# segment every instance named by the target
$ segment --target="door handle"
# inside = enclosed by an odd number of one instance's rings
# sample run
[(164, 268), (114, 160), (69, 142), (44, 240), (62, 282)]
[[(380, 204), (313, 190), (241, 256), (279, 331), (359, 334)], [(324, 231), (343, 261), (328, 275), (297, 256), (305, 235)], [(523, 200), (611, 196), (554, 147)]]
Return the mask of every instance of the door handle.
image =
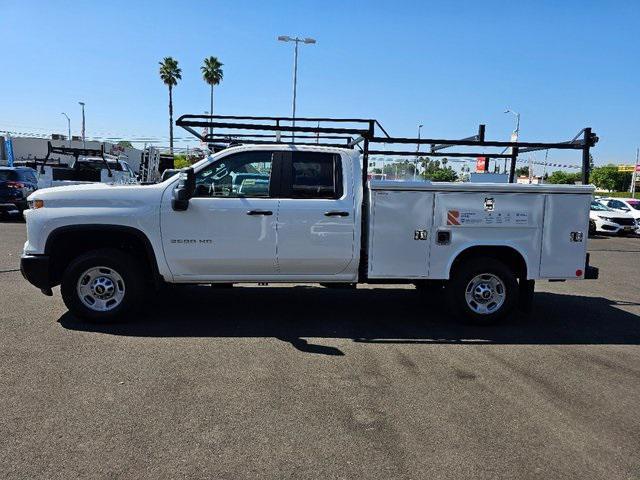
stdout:
[(349, 216), (349, 213), (345, 211), (329, 211), (324, 213), (324, 215), (330, 217), (334, 216), (345, 217)]
[(247, 215), (254, 215), (252, 216), (258, 215), (269, 216), (273, 214), (273, 212), (269, 210), (249, 210), (251, 211), (247, 211)]

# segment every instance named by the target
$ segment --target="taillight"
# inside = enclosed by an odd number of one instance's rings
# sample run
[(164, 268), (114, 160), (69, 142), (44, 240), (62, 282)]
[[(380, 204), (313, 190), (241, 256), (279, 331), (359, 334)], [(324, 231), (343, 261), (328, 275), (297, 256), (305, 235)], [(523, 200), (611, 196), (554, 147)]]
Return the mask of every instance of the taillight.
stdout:
[(25, 187), (24, 183), (15, 181), (8, 181), (7, 184), (7, 188), (17, 189), (21, 189)]

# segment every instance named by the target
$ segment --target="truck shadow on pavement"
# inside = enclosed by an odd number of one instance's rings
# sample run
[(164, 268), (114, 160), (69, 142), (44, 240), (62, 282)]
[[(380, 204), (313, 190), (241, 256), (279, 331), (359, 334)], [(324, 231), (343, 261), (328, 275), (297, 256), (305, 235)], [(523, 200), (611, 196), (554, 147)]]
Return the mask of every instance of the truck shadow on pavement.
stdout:
[(148, 300), (146, 310), (118, 323), (96, 324), (83, 321), (66, 312), (58, 321), (65, 329), (129, 336), (154, 337), (273, 337), (289, 343), (299, 351), (329, 355), (343, 355), (342, 351), (334, 347), (311, 343), (304, 338), (350, 339), (362, 343), (473, 344), (562, 345), (567, 344), (640, 344), (640, 316), (624, 311), (619, 307), (640, 305), (636, 303), (615, 302), (604, 298), (538, 292), (535, 297), (533, 313), (517, 313), (505, 324), (483, 327), (466, 325), (456, 320), (441, 303), (441, 299), (423, 296), (413, 289), (399, 288), (344, 290), (325, 289), (320, 287), (236, 287), (228, 289), (212, 289), (203, 285), (169, 288)]

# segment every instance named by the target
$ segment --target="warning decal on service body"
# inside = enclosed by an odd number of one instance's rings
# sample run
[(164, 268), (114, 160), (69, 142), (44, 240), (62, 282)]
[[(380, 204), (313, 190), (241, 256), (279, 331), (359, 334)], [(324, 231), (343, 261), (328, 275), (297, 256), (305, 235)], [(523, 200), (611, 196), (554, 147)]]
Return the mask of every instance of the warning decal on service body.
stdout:
[(454, 226), (527, 226), (529, 223), (528, 212), (519, 212), (507, 211), (503, 212), (489, 211), (474, 211), (448, 210), (446, 214), (446, 224)]

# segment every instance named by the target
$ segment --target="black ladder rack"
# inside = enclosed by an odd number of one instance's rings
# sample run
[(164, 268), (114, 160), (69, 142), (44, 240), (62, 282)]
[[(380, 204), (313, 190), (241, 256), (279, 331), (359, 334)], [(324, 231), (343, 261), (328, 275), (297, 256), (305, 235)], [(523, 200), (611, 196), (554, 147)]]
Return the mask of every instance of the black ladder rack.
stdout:
[[(421, 156), (463, 158), (484, 157), (488, 160), (500, 158), (511, 159), (509, 181), (513, 183), (515, 176), (515, 166), (519, 154), (538, 150), (557, 149), (582, 151), (582, 184), (589, 184), (589, 151), (599, 140), (589, 127), (583, 129), (571, 140), (560, 142), (527, 142), (493, 141), (485, 139), (485, 125), (480, 125), (476, 135), (460, 139), (392, 137), (376, 119), (313, 117), (294, 118), (290, 117), (207, 115), (182, 115), (175, 123), (207, 144), (220, 144), (224, 147), (242, 144), (284, 144), (307, 145), (359, 149), (363, 156), (363, 185), (365, 189), (368, 178), (368, 155), (387, 156)], [(441, 152), (452, 147), (503, 148), (502, 152)], [(381, 145), (394, 146), (393, 150), (381, 150)], [(415, 146), (414, 150), (406, 150), (407, 145)], [(429, 147), (427, 151), (421, 151), (422, 146)], [(198, 133), (197, 128), (204, 129)]]

